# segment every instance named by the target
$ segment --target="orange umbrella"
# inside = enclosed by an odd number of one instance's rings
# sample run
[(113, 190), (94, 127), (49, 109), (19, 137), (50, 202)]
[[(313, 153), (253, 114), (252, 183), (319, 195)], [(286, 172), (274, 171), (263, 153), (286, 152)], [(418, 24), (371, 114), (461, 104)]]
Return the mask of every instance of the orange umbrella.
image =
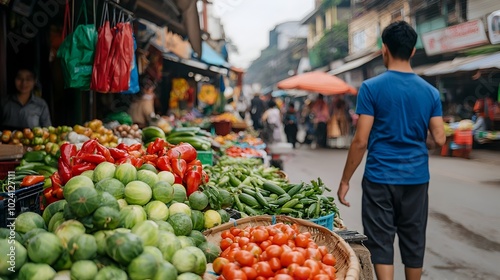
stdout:
[(295, 89), (308, 91), (318, 93), (325, 95), (350, 94), (356, 94), (357, 90), (353, 87), (349, 85), (338, 77), (319, 71), (314, 71), (301, 74), (286, 79), (279, 82), (277, 85), (279, 89)]

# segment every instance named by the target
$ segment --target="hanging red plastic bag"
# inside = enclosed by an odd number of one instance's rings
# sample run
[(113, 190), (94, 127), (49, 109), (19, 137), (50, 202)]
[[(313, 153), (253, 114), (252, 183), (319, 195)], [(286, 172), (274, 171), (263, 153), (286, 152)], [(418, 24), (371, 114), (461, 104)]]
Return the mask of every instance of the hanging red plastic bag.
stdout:
[(121, 22), (116, 25), (116, 31), (112, 47), (112, 64), (109, 70), (110, 84), (110, 92), (116, 93), (125, 91), (129, 89), (129, 84), (131, 67), (133, 54), (133, 50), (132, 29), (129, 22)]
[(105, 2), (103, 9), (103, 14), (102, 18), (101, 25), (98, 32), (98, 38), (92, 73), (91, 89), (100, 92), (105, 93), (109, 92), (110, 87), (109, 76), (107, 75), (109, 66), (108, 61), (108, 57), (110, 53), (113, 40), (113, 35), (110, 23), (108, 17), (108, 6)]

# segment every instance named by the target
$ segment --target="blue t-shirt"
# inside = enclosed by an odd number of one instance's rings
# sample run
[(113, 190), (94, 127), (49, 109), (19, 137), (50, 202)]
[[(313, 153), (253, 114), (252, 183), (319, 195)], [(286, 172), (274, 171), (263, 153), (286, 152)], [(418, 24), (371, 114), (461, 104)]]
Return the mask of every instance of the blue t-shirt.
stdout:
[(442, 116), (442, 108), (438, 90), (414, 73), (397, 72), (390, 70), (378, 76), (365, 81), (359, 90), (356, 114), (374, 116), (374, 123), (369, 138), (367, 160), (365, 170), (365, 178), (372, 182), (383, 184), (406, 185), (421, 184), (429, 182), (428, 151), (426, 145), (427, 134), (430, 118), (437, 116)]

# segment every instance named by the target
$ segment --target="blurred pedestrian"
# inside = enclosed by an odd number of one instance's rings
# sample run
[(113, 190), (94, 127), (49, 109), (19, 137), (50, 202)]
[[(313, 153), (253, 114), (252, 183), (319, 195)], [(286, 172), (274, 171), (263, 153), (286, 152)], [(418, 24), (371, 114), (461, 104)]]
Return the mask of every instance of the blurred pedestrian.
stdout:
[(296, 146), (298, 129), (298, 116), (294, 103), (290, 103), (288, 107), (287, 111), (284, 116), (284, 127), (285, 133), (287, 137), (287, 142), (292, 144), (293, 148), (297, 147)]
[(368, 153), (362, 185), (362, 217), (364, 232), (368, 239), (365, 243), (370, 252), (378, 279), (394, 279), (394, 252), (393, 243), (397, 232), (401, 254), (405, 269), (406, 279), (421, 279), (425, 249), (428, 202), (429, 169), (426, 142), (428, 130), (439, 147), (446, 142), (439, 91), (414, 73), (409, 61), (414, 54), (418, 35), (409, 24), (403, 21), (397, 21), (385, 28), (382, 34), (382, 51), (384, 63), (388, 71), (363, 83), (358, 93), (357, 112), (360, 116), (357, 125), (357, 130), (351, 145), (342, 178), (337, 192), (339, 200), (343, 205), (350, 206), (346, 199), (350, 179), (362, 160), (367, 147)]
[(257, 131), (261, 130), (263, 128), (262, 121), (262, 116), (266, 108), (264, 102), (261, 98), (261, 94), (257, 91), (251, 101), (251, 106), (250, 111), (251, 117), (253, 124), (254, 129)]
[(270, 144), (282, 141), (282, 132), (283, 128), (282, 124), (281, 113), (277, 106), (276, 102), (271, 99), (268, 103), (268, 108), (262, 116), (263, 130), (263, 140), (266, 144)]
[(327, 123), (330, 117), (328, 106), (324, 100), (323, 95), (319, 95), (313, 105), (312, 112), (314, 115), (314, 121), (316, 128), (316, 143), (321, 147), (325, 148), (327, 145)]

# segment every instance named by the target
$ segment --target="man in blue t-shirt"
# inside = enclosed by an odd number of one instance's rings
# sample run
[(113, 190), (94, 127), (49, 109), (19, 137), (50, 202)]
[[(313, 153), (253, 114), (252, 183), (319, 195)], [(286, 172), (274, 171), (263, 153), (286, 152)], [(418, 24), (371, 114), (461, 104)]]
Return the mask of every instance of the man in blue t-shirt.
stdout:
[(376, 274), (378, 279), (393, 279), (394, 275), (393, 259), (394, 255), (393, 245), (396, 232), (400, 241), (400, 249), (407, 279), (421, 279), (425, 245), (425, 237), (428, 209), (428, 187), (429, 177), (428, 154), (426, 143), (428, 131), (438, 146), (445, 144), (445, 137), (440, 98), (437, 90), (413, 72), (409, 61), (414, 54), (417, 34), (409, 24), (401, 21), (390, 24), (383, 32), (382, 37), (383, 44), (382, 51), (384, 63), (388, 71), (363, 83), (359, 91), (356, 113), (360, 115), (358, 122), (356, 133), (352, 142), (338, 192), (339, 201), (346, 206), (351, 206), (346, 200), (350, 179), (362, 160), (367, 148), (368, 152), (363, 182), (362, 217), (364, 231), (368, 238), (366, 245), (370, 251)]

